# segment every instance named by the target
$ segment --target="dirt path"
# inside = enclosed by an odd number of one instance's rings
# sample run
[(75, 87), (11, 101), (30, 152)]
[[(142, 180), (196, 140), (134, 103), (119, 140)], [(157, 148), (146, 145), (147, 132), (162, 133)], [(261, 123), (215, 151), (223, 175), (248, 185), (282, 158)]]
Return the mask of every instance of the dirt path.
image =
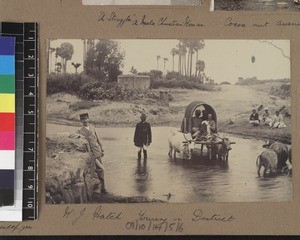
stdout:
[(247, 86), (231, 85), (222, 85), (220, 91), (214, 92), (208, 92), (193, 90), (183, 90), (177, 92), (173, 102), (171, 102), (170, 106), (183, 107), (185, 108), (188, 104), (194, 101), (202, 101), (207, 103), (211, 105), (217, 112), (219, 119), (229, 119), (241, 113), (247, 113), (251, 112), (252, 108), (258, 106), (262, 104), (266, 106), (274, 105), (273, 101), (265, 92), (257, 91)]

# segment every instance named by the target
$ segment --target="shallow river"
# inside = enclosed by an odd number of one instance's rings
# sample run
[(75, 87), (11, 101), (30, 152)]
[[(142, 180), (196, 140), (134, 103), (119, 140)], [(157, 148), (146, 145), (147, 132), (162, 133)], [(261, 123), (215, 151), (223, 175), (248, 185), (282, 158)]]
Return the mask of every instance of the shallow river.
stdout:
[[(229, 157), (228, 165), (226, 166), (217, 161), (212, 161), (196, 159), (190, 160), (171, 160), (168, 156), (168, 134), (172, 128), (166, 127), (152, 127), (153, 141), (148, 151), (148, 162), (137, 162), (137, 151), (133, 144), (133, 140), (134, 128), (101, 128), (97, 129), (99, 137), (101, 138), (105, 151), (105, 156), (103, 160), (106, 170), (106, 179), (108, 191), (118, 195), (129, 196), (142, 196), (159, 199), (171, 202), (271, 202), (293, 201), (293, 190), (292, 177), (282, 175), (270, 178), (258, 178), (256, 171), (256, 159), (258, 154), (263, 150), (262, 146), (264, 142), (251, 139), (244, 139), (233, 136), (229, 136), (231, 141), (236, 142), (232, 147)], [(73, 132), (78, 128), (52, 124), (47, 124), (47, 136), (60, 132)], [(225, 136), (221, 132), (220, 136)], [(166, 195), (171, 194), (170, 198)]]

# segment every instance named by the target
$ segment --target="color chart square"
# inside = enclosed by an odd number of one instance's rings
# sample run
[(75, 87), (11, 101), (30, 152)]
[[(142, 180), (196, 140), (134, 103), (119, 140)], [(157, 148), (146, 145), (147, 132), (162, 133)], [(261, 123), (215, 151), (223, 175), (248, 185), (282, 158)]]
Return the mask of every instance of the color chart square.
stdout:
[(15, 94), (1, 94), (0, 92), (0, 113), (14, 113), (15, 111)]
[(14, 170), (0, 170), (0, 189), (14, 189)]
[(0, 40), (0, 55), (14, 55), (15, 53), (15, 39), (11, 37), (1, 37)]
[(15, 169), (15, 151), (13, 150), (0, 150), (0, 169), (12, 170)]
[(0, 75), (0, 93), (15, 93), (15, 76), (13, 75)]
[(0, 132), (5, 131), (14, 131), (15, 129), (15, 114), (13, 113), (0, 113), (0, 123), (1, 121), (0, 128)]
[(1, 132), (0, 133), (0, 150), (15, 150), (15, 133), (16, 132), (12, 131), (3, 132), (5, 131)]
[(15, 75), (15, 56), (13, 55), (0, 55), (0, 75)]

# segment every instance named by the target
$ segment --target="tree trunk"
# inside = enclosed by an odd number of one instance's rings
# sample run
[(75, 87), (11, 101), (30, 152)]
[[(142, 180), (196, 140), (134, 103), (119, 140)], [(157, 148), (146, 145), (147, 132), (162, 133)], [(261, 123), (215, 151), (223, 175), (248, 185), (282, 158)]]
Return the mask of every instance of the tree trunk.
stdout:
[(187, 73), (188, 77), (190, 74), (190, 67), (189, 69), (190, 63), (190, 50), (188, 53), (188, 58), (187, 67), (187, 71), (188, 75)]
[(68, 60), (64, 59), (64, 74), (68, 73), (67, 72), (67, 61)]
[(178, 71), (181, 76), (181, 55), (179, 52), (178, 59)]
[(186, 52), (184, 55), (184, 59), (183, 66), (184, 76), (186, 76), (186, 72), (187, 74), (186, 69)]
[(191, 51), (190, 56), (190, 77), (192, 77), (192, 62), (193, 54)]
[(47, 73), (50, 73), (49, 68), (49, 51), (51, 51), (50, 48), (50, 41), (47, 41), (46, 44), (47, 54), (46, 52), (48, 61), (47, 64)]
[(173, 57), (172, 60), (172, 70), (174, 73), (174, 55), (171, 57)]
[(51, 73), (52, 67), (52, 52), (50, 49), (50, 53), (49, 66), (48, 73)]

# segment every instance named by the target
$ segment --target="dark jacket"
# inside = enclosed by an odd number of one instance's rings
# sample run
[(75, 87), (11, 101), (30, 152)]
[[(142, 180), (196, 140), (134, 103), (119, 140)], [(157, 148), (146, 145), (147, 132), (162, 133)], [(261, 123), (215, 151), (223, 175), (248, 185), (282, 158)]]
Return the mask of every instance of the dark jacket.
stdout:
[(259, 116), (258, 113), (254, 113), (256, 114), (252, 113), (250, 116), (250, 121), (254, 121), (259, 120)]
[(134, 137), (134, 142), (135, 146), (139, 147), (143, 147), (144, 144), (147, 145), (151, 143), (152, 141), (152, 136), (150, 124), (146, 122), (140, 122), (136, 125)]

